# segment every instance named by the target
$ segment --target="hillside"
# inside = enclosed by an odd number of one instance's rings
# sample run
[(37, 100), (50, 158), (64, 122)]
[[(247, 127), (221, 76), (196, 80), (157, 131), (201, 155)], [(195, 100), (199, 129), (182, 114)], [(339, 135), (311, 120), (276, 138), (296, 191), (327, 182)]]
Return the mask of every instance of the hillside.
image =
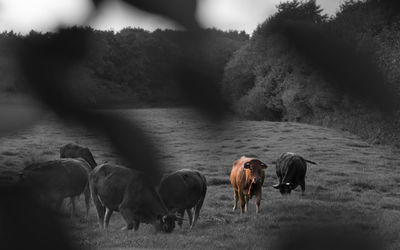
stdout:
[[(141, 224), (138, 231), (120, 231), (124, 224), (122, 217), (119, 213), (113, 213), (108, 230), (102, 230), (98, 227), (96, 211), (92, 202), (88, 221), (84, 221), (84, 198), (80, 197), (77, 210), (79, 217), (70, 219), (68, 214), (69, 202), (65, 202), (62, 219), (75, 244), (82, 249), (162, 248), (175, 249), (214, 249), (218, 248), (287, 249), (276, 247), (279, 242), (297, 244), (295, 249), (326, 249), (326, 240), (333, 249), (399, 249), (400, 209), (400, 200), (399, 150), (380, 145), (369, 145), (353, 134), (305, 124), (258, 121), (228, 121), (222, 124), (209, 123), (189, 109), (125, 109), (116, 111), (142, 126), (156, 148), (154, 154), (166, 172), (187, 168), (198, 170), (206, 176), (208, 185), (206, 198), (197, 224), (191, 231), (186, 220), (182, 229), (178, 227), (170, 234), (156, 233), (151, 225)], [(102, 135), (90, 130), (66, 124), (52, 116), (45, 116), (33, 126), (2, 138), (0, 145), (0, 177), (4, 178), (32, 162), (59, 159), (59, 148), (66, 143), (77, 142), (90, 148), (97, 162), (124, 163), (118, 153)], [(249, 212), (241, 216), (238, 210), (232, 212), (233, 194), (229, 176), (233, 161), (243, 155), (257, 157), (268, 165), (263, 188), (260, 214), (255, 214), (254, 197), (249, 204)], [(284, 197), (271, 186), (278, 181), (273, 163), (281, 153), (288, 151), (297, 152), (319, 164), (307, 167), (306, 192), (302, 195), (299, 187), (290, 196)], [(334, 236), (325, 234), (336, 225), (341, 229)], [(379, 244), (373, 236), (383, 241), (387, 245), (374, 248), (370, 243)], [(296, 241), (294, 236), (297, 231), (306, 241)], [(361, 240), (354, 242), (357, 238), (348, 232), (360, 233)], [(332, 247), (345, 242), (347, 247)], [(325, 242), (315, 235), (325, 236)], [(352, 242), (360, 247), (349, 247)], [(316, 233), (319, 225), (324, 229)], [(306, 247), (301, 243), (314, 245)]]
[(335, 17), (329, 18), (321, 14), (321, 9), (314, 1), (281, 3), (278, 7), (278, 12), (258, 27), (249, 41), (235, 53), (231, 60), (226, 65), (222, 84), (223, 94), (231, 105), (233, 111), (246, 119), (282, 121), (295, 121), (335, 127), (353, 132), (372, 142), (397, 144), (399, 137), (397, 112), (399, 108), (398, 103), (398, 94), (400, 75), (400, 63), (399, 59), (400, 48), (399, 39), (400, 15), (389, 5), (390, 1), (371, 1), (364, 2), (346, 1)]

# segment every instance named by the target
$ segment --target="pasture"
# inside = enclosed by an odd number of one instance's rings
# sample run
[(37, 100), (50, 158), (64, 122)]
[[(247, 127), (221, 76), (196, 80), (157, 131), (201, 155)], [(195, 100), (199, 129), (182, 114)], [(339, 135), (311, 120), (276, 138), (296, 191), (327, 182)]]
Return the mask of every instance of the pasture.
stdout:
[[(80, 199), (78, 209), (79, 217), (70, 220), (67, 215), (62, 216), (74, 242), (85, 249), (161, 248), (193, 248), (198, 249), (221, 248), (263, 248), (272, 249), (279, 235), (287, 229), (311, 224), (328, 223), (327, 220), (333, 220), (338, 223), (349, 224), (364, 232), (381, 236), (389, 249), (400, 249), (400, 175), (398, 169), (400, 162), (400, 150), (384, 146), (370, 145), (349, 133), (316, 126), (293, 123), (246, 121), (234, 121), (229, 123), (215, 124), (206, 122), (198, 115), (192, 115), (189, 109), (139, 109), (130, 110), (106, 111), (120, 113), (138, 121), (142, 126), (156, 147), (155, 154), (167, 172), (183, 168), (199, 169), (206, 177), (208, 182), (207, 196), (197, 224), (191, 232), (186, 221), (182, 229), (178, 227), (170, 234), (155, 233), (151, 225), (141, 224), (138, 232), (119, 230), (125, 225), (120, 215), (116, 213), (112, 216), (109, 229), (105, 231), (98, 228), (96, 212), (92, 202), (89, 221), (84, 221), (83, 195)], [(93, 132), (82, 128), (76, 128), (74, 124), (62, 124), (50, 114), (33, 126), (2, 138), (0, 142), (0, 171), (5, 175), (21, 169), (31, 162), (59, 158), (59, 147), (70, 142), (75, 142), (89, 147), (97, 162), (123, 163), (116, 151), (111, 148), (108, 142)], [(233, 211), (233, 191), (228, 179), (233, 161), (243, 155), (256, 157), (268, 165), (263, 190), (260, 215), (255, 214), (254, 197), (252, 200), (247, 214), (240, 216), (239, 210)], [(279, 192), (271, 187), (277, 180), (273, 163), (282, 152), (296, 152), (311, 160), (318, 162), (317, 166), (308, 166), (305, 195), (301, 196), (300, 187), (288, 197), (282, 197)], [(65, 201), (64, 211), (68, 205)]]

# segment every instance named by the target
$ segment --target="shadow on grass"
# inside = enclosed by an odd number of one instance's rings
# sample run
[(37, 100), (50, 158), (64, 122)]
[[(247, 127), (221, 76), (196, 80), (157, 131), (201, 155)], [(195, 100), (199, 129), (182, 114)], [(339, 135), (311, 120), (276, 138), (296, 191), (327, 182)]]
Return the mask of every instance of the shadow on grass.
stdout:
[(284, 230), (280, 233), (275, 245), (274, 249), (289, 250), (295, 249), (300, 250), (320, 249), (329, 250), (334, 250), (338, 249), (345, 250), (377, 250), (384, 249), (382, 240), (372, 233), (370, 233), (371, 227), (365, 224), (355, 224), (350, 226), (345, 224), (331, 224), (322, 226), (305, 225), (301, 228)]
[(230, 181), (229, 179), (215, 178), (211, 178), (207, 181), (207, 185), (210, 186), (229, 185), (230, 185)]

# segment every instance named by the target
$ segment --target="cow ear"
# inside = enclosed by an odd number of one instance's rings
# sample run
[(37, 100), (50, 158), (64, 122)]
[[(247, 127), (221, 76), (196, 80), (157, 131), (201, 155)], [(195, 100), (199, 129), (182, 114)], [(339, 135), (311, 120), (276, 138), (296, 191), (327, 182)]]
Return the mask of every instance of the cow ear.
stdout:
[(243, 166), (244, 169), (249, 169), (250, 167), (250, 162), (245, 162)]

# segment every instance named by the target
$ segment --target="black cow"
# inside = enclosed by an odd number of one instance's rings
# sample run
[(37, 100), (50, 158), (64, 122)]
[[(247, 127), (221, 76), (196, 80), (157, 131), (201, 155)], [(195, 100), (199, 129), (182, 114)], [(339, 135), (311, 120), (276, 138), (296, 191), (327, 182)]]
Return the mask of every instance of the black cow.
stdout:
[(90, 205), (90, 192), (88, 184), (88, 175), (91, 168), (89, 164), (83, 159), (65, 159), (55, 160), (31, 164), (25, 168), (23, 170), (20, 174), (20, 184), (31, 187), (45, 203), (55, 203), (57, 209), (59, 209), (64, 199), (70, 196), (71, 202), (71, 217), (75, 212), (75, 197), (84, 193), (86, 208), (86, 216), (87, 218)]
[(97, 210), (100, 228), (107, 228), (111, 216), (114, 211), (120, 212), (126, 222), (126, 226), (122, 230), (138, 230), (140, 222), (154, 225), (157, 231), (161, 230), (168, 233), (173, 231), (176, 222), (179, 218), (174, 215), (170, 215), (167, 209), (153, 186), (144, 173), (119, 166), (107, 164), (103, 164), (96, 167), (89, 175), (91, 194)]
[(98, 165), (97, 164), (89, 148), (76, 144), (72, 143), (70, 143), (65, 145), (60, 148), (60, 158), (82, 158), (88, 162), (92, 169), (96, 167)]
[(307, 162), (312, 164), (316, 164), (315, 162), (304, 159), (301, 155), (288, 152), (282, 154), (278, 159), (276, 163), (276, 173), (279, 179), (279, 184), (274, 185), (273, 187), (279, 190), (281, 194), (290, 194), (291, 190), (295, 189), (300, 184), (303, 194), (305, 190), (305, 179), (307, 168)]
[[(199, 216), (200, 210), (204, 201), (207, 189), (207, 185), (206, 178), (198, 171), (186, 169), (183, 169), (164, 176), (159, 186), (159, 193), (167, 208), (170, 212), (175, 213), (177, 212), (180, 217), (184, 218), (184, 212), (187, 212), (189, 219), (190, 228), (193, 228)], [(182, 220), (178, 221), (178, 225), (182, 227)], [(194, 218), (192, 215), (192, 208), (194, 211)]]

